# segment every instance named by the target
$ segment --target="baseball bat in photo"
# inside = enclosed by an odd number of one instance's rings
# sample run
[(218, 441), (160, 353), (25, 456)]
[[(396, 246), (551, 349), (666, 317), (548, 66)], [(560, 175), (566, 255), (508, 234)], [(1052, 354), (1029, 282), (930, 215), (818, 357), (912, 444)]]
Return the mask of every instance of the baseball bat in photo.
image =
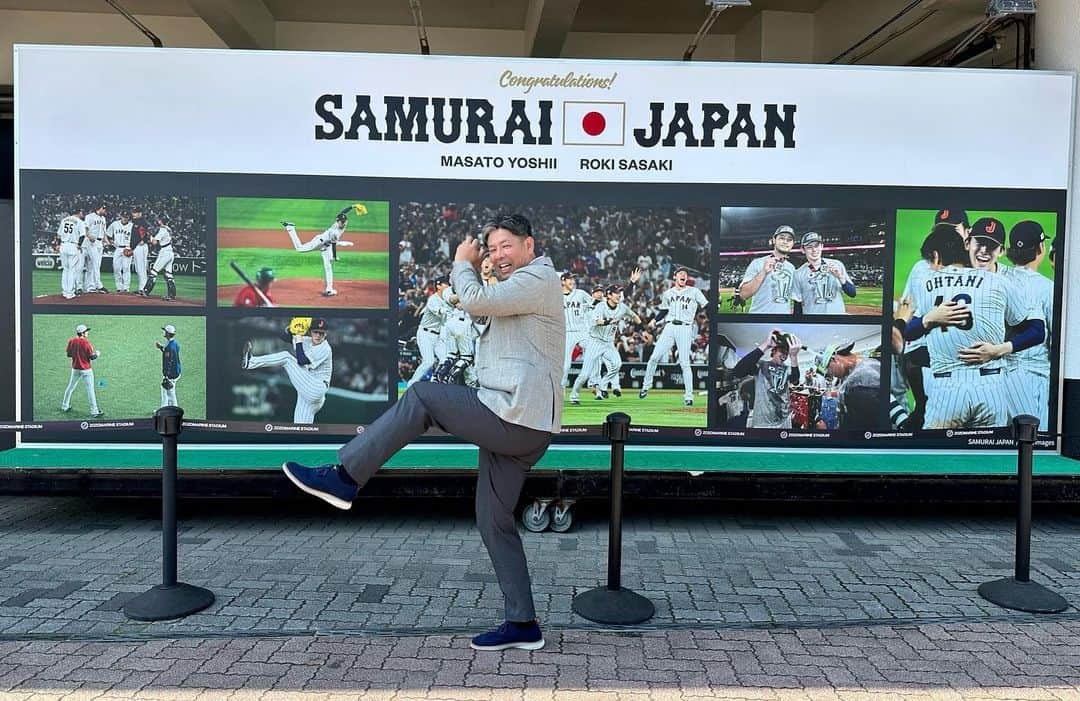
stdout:
[(238, 265), (235, 261), (230, 261), (230, 265), (232, 268), (241, 278), (262, 300), (265, 307), (273, 307), (275, 306)]

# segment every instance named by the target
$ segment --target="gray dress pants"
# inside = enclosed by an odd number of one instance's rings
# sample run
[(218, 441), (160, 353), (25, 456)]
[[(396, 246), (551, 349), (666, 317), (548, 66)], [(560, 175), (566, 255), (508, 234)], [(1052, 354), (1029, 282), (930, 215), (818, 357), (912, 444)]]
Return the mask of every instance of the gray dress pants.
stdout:
[(362, 433), (338, 450), (338, 457), (350, 476), (362, 487), (381, 466), (400, 449), (433, 427), (476, 445), (480, 448), (475, 508), (477, 524), (505, 599), (505, 620), (524, 622), (536, 618), (527, 564), (514, 514), (527, 471), (544, 455), (553, 434), (502, 421), (478, 399), (477, 390), (465, 386), (418, 382), (409, 388), (401, 398)]

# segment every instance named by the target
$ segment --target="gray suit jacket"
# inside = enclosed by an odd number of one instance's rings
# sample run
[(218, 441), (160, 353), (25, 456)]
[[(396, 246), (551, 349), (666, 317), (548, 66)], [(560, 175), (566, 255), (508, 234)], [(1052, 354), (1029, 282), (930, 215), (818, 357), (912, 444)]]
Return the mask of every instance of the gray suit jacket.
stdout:
[(484, 286), (472, 266), (464, 262), (454, 262), (451, 276), (451, 284), (464, 309), (474, 317), (490, 317), (490, 322), (478, 340), (476, 368), (480, 387), (478, 395), (481, 402), (504, 421), (537, 430), (559, 434), (563, 401), (561, 381), (565, 348), (565, 317), (560, 281), (549, 257), (536, 257), (529, 265), (518, 269), (506, 280), (491, 286)]

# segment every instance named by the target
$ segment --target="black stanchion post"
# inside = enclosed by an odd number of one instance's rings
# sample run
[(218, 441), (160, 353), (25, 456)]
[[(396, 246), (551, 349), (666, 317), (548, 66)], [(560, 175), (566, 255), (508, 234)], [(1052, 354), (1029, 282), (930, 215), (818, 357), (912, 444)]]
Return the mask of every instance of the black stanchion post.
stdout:
[(154, 621), (181, 618), (209, 607), (214, 601), (214, 594), (206, 589), (178, 582), (177, 571), (177, 515), (176, 511), (177, 445), (184, 410), (174, 406), (166, 406), (157, 410), (154, 417), (155, 429), (163, 438), (162, 499), (163, 582), (129, 601), (124, 607), (125, 615), (135, 620)]
[(608, 565), (608, 582), (606, 587), (600, 587), (578, 594), (571, 603), (573, 611), (586, 619), (605, 624), (629, 625), (643, 622), (654, 616), (655, 608), (650, 600), (630, 590), (621, 587), (622, 482), (624, 466), (624, 444), (628, 436), (630, 417), (623, 413), (612, 413), (605, 419), (604, 434), (611, 443), (610, 513)]
[(1013, 436), (1018, 445), (1018, 501), (1014, 577), (998, 579), (978, 586), (978, 593), (985, 599), (1006, 608), (1034, 613), (1054, 613), (1063, 611), (1069, 606), (1064, 598), (1043, 586), (1030, 580), (1030, 542), (1031, 538), (1033, 453), (1039, 422), (1038, 417), (1023, 415), (1013, 418)]

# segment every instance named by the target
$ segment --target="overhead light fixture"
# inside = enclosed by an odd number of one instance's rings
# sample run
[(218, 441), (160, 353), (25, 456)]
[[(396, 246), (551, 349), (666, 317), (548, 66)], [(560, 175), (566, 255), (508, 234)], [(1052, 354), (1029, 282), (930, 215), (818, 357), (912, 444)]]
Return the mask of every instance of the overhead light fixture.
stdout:
[(1035, 14), (1037, 11), (1035, 0), (989, 0), (987, 8), (987, 16), (995, 18), (1004, 17), (1017, 14)]
[(700, 41), (707, 35), (718, 16), (723, 11), (732, 7), (749, 7), (751, 4), (751, 0), (705, 0), (705, 6), (709, 8), (709, 12), (703, 23), (691, 41), (684, 53), (683, 60), (690, 61)]

